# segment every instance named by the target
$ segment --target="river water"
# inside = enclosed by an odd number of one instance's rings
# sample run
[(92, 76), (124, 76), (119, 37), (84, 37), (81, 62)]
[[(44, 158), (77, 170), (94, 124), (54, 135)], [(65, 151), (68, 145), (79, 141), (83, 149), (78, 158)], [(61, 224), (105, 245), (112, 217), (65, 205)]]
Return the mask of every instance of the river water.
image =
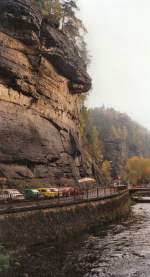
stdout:
[(85, 235), (77, 241), (69, 243), (66, 242), (66, 245), (57, 249), (47, 247), (33, 253), (29, 253), (26, 258), (19, 261), (23, 272), (28, 275), (21, 275), (19, 276), (38, 277), (106, 277), (150, 277), (150, 204), (137, 204), (132, 207), (132, 212), (131, 217), (117, 224), (110, 225), (105, 232), (100, 231), (96, 233)]

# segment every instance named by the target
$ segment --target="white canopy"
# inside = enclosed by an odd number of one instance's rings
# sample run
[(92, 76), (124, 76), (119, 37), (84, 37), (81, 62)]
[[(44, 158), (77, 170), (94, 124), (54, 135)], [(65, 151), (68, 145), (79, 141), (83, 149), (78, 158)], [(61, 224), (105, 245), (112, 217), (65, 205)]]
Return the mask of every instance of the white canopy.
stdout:
[(80, 183), (96, 183), (96, 180), (94, 178), (86, 177), (84, 178), (82, 178), (77, 181)]

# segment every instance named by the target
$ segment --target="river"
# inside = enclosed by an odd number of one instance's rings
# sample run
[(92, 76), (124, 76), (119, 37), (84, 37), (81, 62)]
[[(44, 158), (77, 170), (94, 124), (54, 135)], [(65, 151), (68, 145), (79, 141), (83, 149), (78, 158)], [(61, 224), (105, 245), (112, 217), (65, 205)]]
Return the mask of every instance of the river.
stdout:
[(66, 244), (56, 249), (46, 246), (31, 253), (30, 253), (25, 257), (21, 257), (18, 264), (21, 264), (21, 272), (27, 273), (24, 275), (17, 275), (15, 276), (40, 277), (111, 277), (150, 277), (150, 204), (137, 204), (132, 207), (132, 215), (127, 219), (111, 225), (104, 231), (98, 231), (92, 234), (86, 234), (79, 239), (72, 242), (66, 242)]

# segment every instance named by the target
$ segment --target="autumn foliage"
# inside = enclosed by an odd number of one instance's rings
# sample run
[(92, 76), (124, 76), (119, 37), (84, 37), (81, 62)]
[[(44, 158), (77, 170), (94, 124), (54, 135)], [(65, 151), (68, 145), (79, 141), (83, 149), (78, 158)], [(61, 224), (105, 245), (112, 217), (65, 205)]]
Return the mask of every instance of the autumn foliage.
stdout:
[(142, 157), (135, 156), (131, 158), (130, 158), (127, 163), (127, 179), (128, 179), (130, 183), (134, 184), (149, 183), (150, 181), (150, 159)]

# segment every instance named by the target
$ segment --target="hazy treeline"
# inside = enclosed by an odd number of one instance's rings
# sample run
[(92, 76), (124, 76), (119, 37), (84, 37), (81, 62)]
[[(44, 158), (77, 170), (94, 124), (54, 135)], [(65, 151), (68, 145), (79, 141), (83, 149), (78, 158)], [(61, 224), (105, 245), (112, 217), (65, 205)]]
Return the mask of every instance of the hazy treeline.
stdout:
[[(127, 163), (128, 159), (134, 156), (146, 157), (150, 158), (150, 134), (147, 129), (135, 122), (127, 115), (116, 111), (112, 108), (105, 108), (105, 107), (90, 109), (89, 110), (83, 106), (81, 114), (81, 127), (82, 147), (84, 155), (85, 167), (89, 174), (96, 174), (97, 178), (99, 178), (102, 183), (104, 183), (106, 178), (108, 183), (111, 174), (113, 179), (120, 177), (127, 178)], [(105, 171), (105, 174), (102, 173)]]

